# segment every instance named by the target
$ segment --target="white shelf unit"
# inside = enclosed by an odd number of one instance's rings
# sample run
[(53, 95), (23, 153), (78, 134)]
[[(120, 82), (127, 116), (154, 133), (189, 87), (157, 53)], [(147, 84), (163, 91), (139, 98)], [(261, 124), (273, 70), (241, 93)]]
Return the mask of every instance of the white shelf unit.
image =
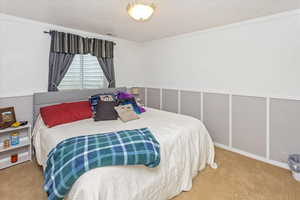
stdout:
[[(31, 126), (29, 123), (28, 125), (22, 126), (15, 128), (8, 128), (1, 130), (0, 131), (0, 169), (1, 169), (16, 165), (32, 159), (32, 155), (31, 134)], [(10, 147), (6, 148), (4, 148), (3, 141), (10, 138), (10, 134), (14, 133), (15, 132), (19, 132), (20, 142), (19, 144), (14, 146), (10, 145)], [(13, 154), (18, 154), (18, 161), (14, 163), (11, 163), (11, 155), (15, 155)]]

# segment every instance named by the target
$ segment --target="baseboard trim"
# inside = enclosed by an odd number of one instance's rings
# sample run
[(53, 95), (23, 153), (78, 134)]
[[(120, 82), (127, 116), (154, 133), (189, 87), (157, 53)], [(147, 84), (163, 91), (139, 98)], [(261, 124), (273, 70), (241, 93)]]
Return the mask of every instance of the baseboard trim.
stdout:
[(231, 147), (222, 144), (216, 143), (214, 143), (215, 145), (216, 146), (223, 149), (237, 153), (253, 159), (261, 161), (275, 166), (289, 170), (288, 164), (286, 163), (281, 162), (268, 159), (264, 157), (260, 156), (244, 151)]

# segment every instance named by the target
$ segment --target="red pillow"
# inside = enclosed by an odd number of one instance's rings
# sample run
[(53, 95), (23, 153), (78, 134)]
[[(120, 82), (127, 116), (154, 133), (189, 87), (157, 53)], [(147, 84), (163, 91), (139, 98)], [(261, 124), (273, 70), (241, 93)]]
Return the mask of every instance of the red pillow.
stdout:
[(51, 127), (58, 125), (72, 122), (85, 119), (90, 118), (92, 117), (92, 113), (90, 105), (88, 101), (81, 101), (79, 102), (65, 103), (44, 107), (40, 108), (40, 110), (41, 116), (46, 126), (50, 128)]

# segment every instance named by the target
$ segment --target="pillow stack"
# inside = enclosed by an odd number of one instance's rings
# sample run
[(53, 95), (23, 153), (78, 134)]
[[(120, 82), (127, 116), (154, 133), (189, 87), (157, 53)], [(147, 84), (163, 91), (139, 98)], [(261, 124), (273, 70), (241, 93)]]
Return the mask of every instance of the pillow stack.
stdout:
[(118, 94), (117, 95), (113, 94), (99, 94), (91, 96), (89, 100), (94, 114), (94, 120), (96, 121), (111, 120), (117, 120), (118, 116), (119, 116), (122, 121), (125, 122), (139, 118), (137, 114), (142, 114), (140, 113), (145, 112), (145, 109), (138, 105), (135, 100), (134, 96), (128, 93), (124, 92), (118, 92)]
[(110, 94), (99, 94), (91, 96), (88, 101), (81, 101), (77, 102), (63, 103), (55, 105), (48, 106), (40, 108), (40, 113), (43, 120), (46, 126), (50, 128), (51, 127), (67, 123), (69, 123), (93, 117), (95, 121), (113, 120), (117, 120), (118, 116), (123, 122), (126, 122), (141, 118), (136, 114), (140, 114), (146, 110), (137, 104), (133, 95), (125, 92), (119, 92), (117, 95), (112, 93)]

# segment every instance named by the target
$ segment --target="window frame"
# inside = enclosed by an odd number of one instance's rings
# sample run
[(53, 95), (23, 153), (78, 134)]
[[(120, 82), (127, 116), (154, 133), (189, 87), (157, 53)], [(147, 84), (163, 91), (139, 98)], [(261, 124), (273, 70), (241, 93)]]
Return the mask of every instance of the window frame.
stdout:
[[(74, 57), (72, 62), (69, 68), (64, 77), (58, 86), (59, 91), (64, 90), (73, 90), (80, 89), (78, 90), (91, 89), (95, 89), (108, 88), (108, 82), (103, 71), (101, 66), (96, 57), (90, 54), (78, 54), (74, 55), (79, 57), (80, 58), (76, 58)], [(93, 86), (88, 87), (85, 85), (89, 85), (87, 83), (87, 75), (84, 75), (87, 73), (84, 69), (85, 66), (89, 66), (84, 62), (88, 62), (87, 61), (85, 58), (85, 56), (89, 56), (95, 58), (99, 68), (97, 69), (100, 69), (100, 73), (99, 77), (103, 77), (101, 81), (100, 79), (100, 83), (99, 87), (91, 87)], [(64, 82), (64, 78), (68, 77), (72, 77), (70, 76), (68, 76), (68, 71), (69, 73), (72, 68), (72, 65), (77, 65), (75, 64), (79, 64), (79, 84), (72, 84), (74, 85), (72, 89), (72, 85), (68, 85)], [(77, 63), (72, 63), (77, 60), (74, 59), (79, 59), (79, 62)], [(73, 80), (68, 80), (71, 81)], [(62, 83), (62, 87), (61, 85)]]

